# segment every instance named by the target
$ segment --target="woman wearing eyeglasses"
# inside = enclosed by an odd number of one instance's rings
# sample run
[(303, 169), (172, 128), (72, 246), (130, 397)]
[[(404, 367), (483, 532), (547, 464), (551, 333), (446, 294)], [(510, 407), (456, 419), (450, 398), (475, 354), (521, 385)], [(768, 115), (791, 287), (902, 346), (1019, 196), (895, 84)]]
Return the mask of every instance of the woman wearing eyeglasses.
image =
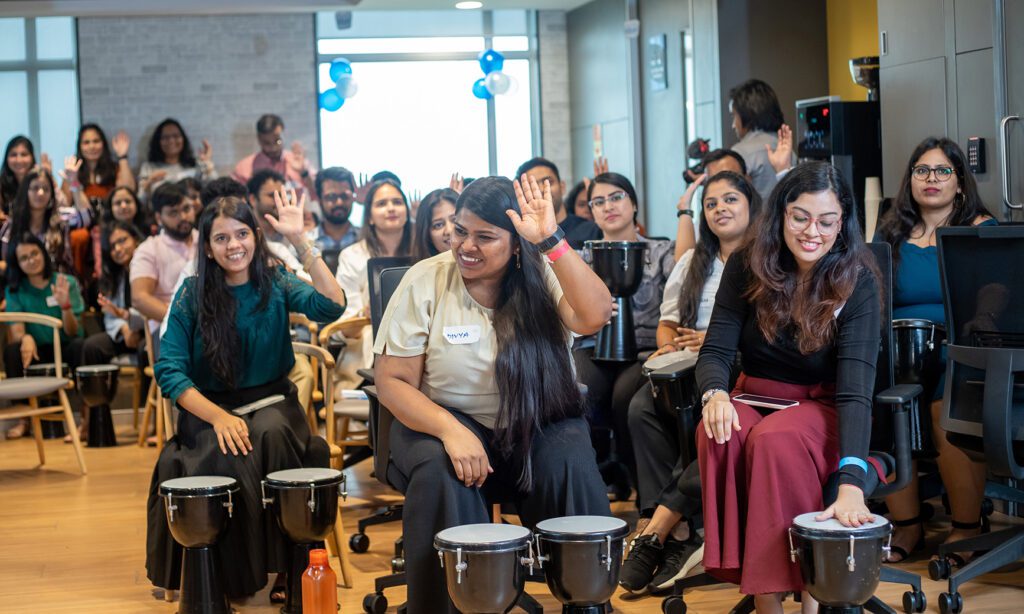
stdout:
[[(874, 519), (865, 504), (863, 487), (867, 472), (876, 470), (867, 462), (875, 370), (880, 340), (881, 306), (876, 266), (862, 239), (850, 189), (835, 167), (816, 161), (796, 167), (774, 188), (750, 244), (727, 261), (696, 369), (697, 382), (702, 394), (702, 421), (696, 435), (702, 488), (705, 529), (704, 567), (715, 577), (739, 584), (742, 593), (754, 595), (758, 613), (782, 613), (781, 596), (804, 589), (798, 565), (790, 562), (785, 536), (794, 516), (824, 509), (822, 486), (833, 472), (839, 471), (838, 499), (817, 518), (833, 518), (852, 528)], [(772, 412), (733, 400), (727, 390), (736, 353), (740, 352), (742, 371), (732, 392), (778, 397), (798, 404)], [(805, 592), (802, 603), (803, 612), (817, 612), (817, 603)]]
[[(632, 299), (637, 349), (642, 352), (657, 349), (656, 333), (660, 316), (660, 303), (667, 280), (675, 264), (673, 241), (649, 239), (640, 235), (637, 229), (638, 200), (633, 186), (627, 178), (613, 171), (596, 175), (588, 187), (587, 198), (595, 222), (602, 232), (602, 241), (646, 242), (647, 246), (642, 283)], [(625, 464), (631, 474), (636, 474), (628, 427), (628, 409), (630, 400), (642, 384), (642, 361), (610, 362), (593, 360), (594, 336), (576, 342), (574, 355), (579, 381), (587, 387), (588, 414), (592, 424), (607, 425), (613, 429), (619, 461)], [(630, 492), (624, 476), (614, 476), (616, 480), (616, 495), (625, 498)], [(589, 261), (589, 255), (584, 249), (583, 258)]]
[(147, 159), (141, 166), (138, 179), (140, 196), (147, 201), (154, 190), (160, 185), (167, 182), (176, 182), (188, 177), (193, 177), (205, 183), (218, 177), (212, 158), (212, 149), (208, 141), (204, 139), (197, 158), (189, 139), (180, 123), (172, 118), (167, 118), (157, 125), (150, 140)]
[[(929, 137), (920, 143), (911, 156), (892, 207), (882, 219), (876, 237), (892, 245), (894, 269), (893, 319), (923, 319), (944, 325), (945, 319), (936, 243), (937, 229), (946, 226), (992, 225), (997, 223), (981, 201), (973, 175), (968, 170), (964, 153), (954, 141), (944, 138)], [(950, 501), (953, 529), (946, 541), (954, 541), (978, 534), (983, 529), (980, 514), (986, 466), (970, 459), (963, 451), (947, 442), (944, 431), (939, 424), (942, 402), (944, 374), (936, 373), (926, 387), (922, 403), (930, 399), (935, 446), (940, 473)], [(896, 529), (888, 562), (900, 562), (924, 546), (924, 530), (920, 510), (916, 466), (909, 486), (886, 499)], [(947, 556), (953, 569), (961, 567), (971, 560), (972, 552)], [(940, 364), (945, 365), (944, 354)]]

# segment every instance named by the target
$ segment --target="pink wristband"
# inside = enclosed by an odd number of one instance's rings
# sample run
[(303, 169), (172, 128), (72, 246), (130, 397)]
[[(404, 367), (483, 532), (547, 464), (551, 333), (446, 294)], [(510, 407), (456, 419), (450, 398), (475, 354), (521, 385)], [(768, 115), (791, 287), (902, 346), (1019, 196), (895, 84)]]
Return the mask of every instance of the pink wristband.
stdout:
[(557, 246), (552, 250), (544, 255), (549, 264), (553, 264), (561, 257), (571, 249), (567, 241), (563, 239), (558, 246)]

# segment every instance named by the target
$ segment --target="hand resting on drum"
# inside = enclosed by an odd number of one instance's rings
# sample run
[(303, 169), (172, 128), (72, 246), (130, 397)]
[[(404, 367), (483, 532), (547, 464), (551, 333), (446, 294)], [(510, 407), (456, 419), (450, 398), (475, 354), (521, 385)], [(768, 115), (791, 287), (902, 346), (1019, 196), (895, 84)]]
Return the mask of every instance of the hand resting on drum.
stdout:
[(874, 522), (875, 516), (871, 514), (864, 500), (863, 491), (855, 485), (843, 484), (839, 486), (838, 496), (835, 502), (819, 515), (814, 518), (820, 522), (834, 517), (842, 525), (848, 527), (859, 527), (863, 524)]
[(732, 432), (741, 430), (738, 414), (727, 393), (719, 392), (712, 396), (702, 409), (702, 424), (709, 439), (715, 439), (716, 443), (722, 444), (730, 440)]
[(677, 327), (676, 330), (678, 334), (673, 341), (679, 349), (686, 349), (698, 351), (703, 343), (706, 331), (699, 331), (691, 328)]

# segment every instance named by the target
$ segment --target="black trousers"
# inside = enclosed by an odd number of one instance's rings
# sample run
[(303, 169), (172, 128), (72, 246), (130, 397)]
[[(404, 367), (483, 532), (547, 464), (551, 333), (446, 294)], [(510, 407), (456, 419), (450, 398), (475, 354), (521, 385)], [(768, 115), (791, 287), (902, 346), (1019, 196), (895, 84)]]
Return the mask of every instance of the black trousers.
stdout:
[(450, 527), (491, 521), (489, 505), (498, 502), (514, 503), (524, 525), (531, 529), (540, 521), (548, 518), (575, 515), (612, 515), (590, 441), (588, 425), (584, 419), (568, 419), (548, 425), (534, 437), (531, 448), (533, 487), (528, 494), (519, 493), (515, 485), (517, 472), (496, 454), (491, 443), (494, 433), (462, 413), (451, 411), (454, 416), (478, 436), (487, 451), (494, 472), (481, 488), (467, 487), (458, 479), (442, 442), (433, 436), (411, 430), (396, 420), (391, 427), (391, 474), (401, 474), (391, 483), (405, 482), (403, 524), (406, 572), (408, 581), (408, 614), (457, 613), (448, 596), (445, 578), (432, 542), (437, 532)]
[[(80, 363), (83, 340), (79, 338), (74, 338), (61, 344), (62, 361), (68, 364), (69, 369), (63, 375), (69, 379), (74, 379), (74, 371)], [(20, 343), (8, 343), (4, 349), (4, 364), (7, 378), (24, 376), (25, 370), (22, 364), (20, 349)], [(54, 349), (52, 344), (37, 344), (38, 361), (34, 358), (30, 364), (49, 363), (54, 362)]]
[(86, 338), (82, 347), (82, 355), (81, 364), (85, 365), (108, 364), (116, 357), (133, 351), (125, 345), (124, 341), (119, 341), (115, 342), (106, 332), (100, 332)]
[(593, 361), (593, 348), (574, 350), (573, 355), (576, 366), (578, 382), (587, 386), (586, 399), (589, 419), (593, 425), (610, 427), (614, 434), (618, 459), (626, 465), (635, 483), (637, 478), (632, 442), (629, 434), (628, 413), (630, 401), (643, 382), (641, 361), (626, 362)]
[(685, 495), (680, 489), (680, 483), (686, 480), (679, 442), (679, 428), (676, 418), (656, 409), (650, 382), (645, 384), (633, 397), (629, 405), (628, 418), (633, 447), (636, 452), (638, 506), (641, 516), (650, 516), (659, 504), (690, 519), (701, 511), (701, 501)]

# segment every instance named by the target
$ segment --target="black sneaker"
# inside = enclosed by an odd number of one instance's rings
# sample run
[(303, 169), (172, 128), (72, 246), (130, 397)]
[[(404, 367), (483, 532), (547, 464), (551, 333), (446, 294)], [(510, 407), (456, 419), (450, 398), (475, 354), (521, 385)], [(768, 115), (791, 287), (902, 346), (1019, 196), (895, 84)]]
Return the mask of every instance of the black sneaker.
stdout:
[(645, 590), (651, 582), (658, 566), (662, 562), (663, 552), (663, 547), (655, 534), (648, 534), (633, 539), (628, 555), (621, 568), (619, 584), (630, 592), (637, 592)]
[(651, 592), (661, 591), (672, 588), (676, 580), (683, 578), (695, 567), (703, 562), (703, 541), (699, 535), (694, 532), (691, 538), (684, 541), (676, 540), (668, 537), (664, 546), (662, 561), (657, 573), (650, 582), (650, 587)]

